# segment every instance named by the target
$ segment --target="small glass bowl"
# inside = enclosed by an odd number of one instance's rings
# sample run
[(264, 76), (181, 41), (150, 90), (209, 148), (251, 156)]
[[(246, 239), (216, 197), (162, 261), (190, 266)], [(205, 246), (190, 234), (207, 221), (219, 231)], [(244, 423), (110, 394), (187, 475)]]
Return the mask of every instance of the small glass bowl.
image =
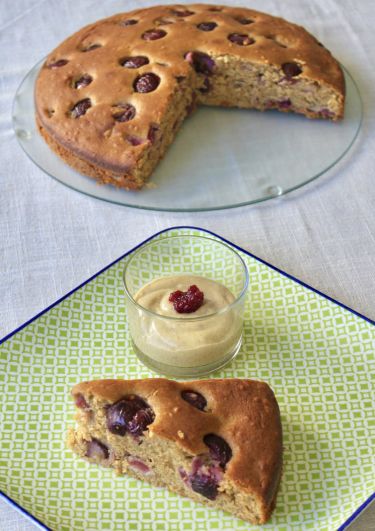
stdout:
[[(123, 275), (128, 321), (134, 350), (140, 361), (156, 373), (179, 378), (192, 378), (207, 374), (222, 367), (235, 357), (241, 347), (243, 323), (244, 306), (249, 280), (246, 264), (235, 250), (224, 243), (209, 237), (188, 235), (162, 237), (143, 246), (131, 255), (126, 262)], [(152, 281), (164, 277), (192, 275), (191, 284), (199, 284), (199, 276), (217, 282), (219, 291), (224, 286), (233, 294), (234, 300), (223, 307), (206, 315), (194, 316), (194, 313), (188, 314), (164, 315), (140, 305), (135, 299), (139, 290)]]

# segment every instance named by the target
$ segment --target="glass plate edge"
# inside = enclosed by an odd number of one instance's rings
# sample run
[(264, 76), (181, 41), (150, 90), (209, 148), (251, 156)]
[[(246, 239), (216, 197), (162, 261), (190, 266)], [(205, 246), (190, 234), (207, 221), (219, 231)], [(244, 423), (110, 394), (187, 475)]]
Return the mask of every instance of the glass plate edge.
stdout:
[(148, 206), (150, 205), (142, 206), (102, 197), (88, 191), (81, 190), (61, 180), (47, 171), (31, 157), (24, 147), (17, 134), (14, 119), (14, 111), (17, 96), (21, 87), (32, 71), (43, 64), (46, 58), (46, 55), (28, 71), (19, 84), (14, 97), (12, 105), (12, 126), (19, 145), (28, 158), (40, 169), (46, 174), (56, 181), (70, 189), (97, 200), (130, 208), (134, 208), (140, 210), (160, 212), (205, 212), (227, 210), (248, 206), (265, 202), (274, 199), (281, 198), (308, 185), (324, 175), (327, 174), (341, 162), (352, 148), (359, 135), (362, 127), (364, 112), (364, 106), (363, 101), (359, 87), (351, 73), (340, 63), (343, 73), (350, 78), (357, 93), (360, 106), (360, 117), (356, 131), (351, 141), (341, 155), (324, 169), (320, 171), (302, 183), (290, 187), (282, 191), (282, 193), (276, 195), (272, 193), (259, 199), (240, 202), (233, 204), (210, 207), (184, 208), (171, 208)]

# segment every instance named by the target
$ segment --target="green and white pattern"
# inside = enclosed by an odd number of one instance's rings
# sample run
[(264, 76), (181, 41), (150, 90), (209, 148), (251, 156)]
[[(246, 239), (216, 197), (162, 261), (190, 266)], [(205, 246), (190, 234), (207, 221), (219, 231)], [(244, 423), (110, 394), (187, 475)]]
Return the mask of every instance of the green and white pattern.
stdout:
[[(178, 496), (126, 477), (116, 477), (112, 470), (102, 469), (76, 458), (65, 446), (66, 427), (73, 424), (74, 409), (69, 393), (71, 386), (82, 380), (119, 377), (134, 378), (156, 376), (138, 362), (131, 348), (126, 320), (122, 276), (124, 258), (13, 336), (0, 347), (1, 439), (0, 472), (1, 490), (48, 526), (58, 531), (139, 530), (249, 530), (252, 526), (221, 512), (206, 508)], [(374, 491), (375, 466), (372, 452), (375, 445), (375, 426), (373, 401), (375, 328), (366, 321), (245, 254), (240, 252), (247, 264), (250, 276), (249, 296), (246, 304), (244, 341), (240, 354), (231, 364), (211, 377), (255, 378), (267, 381), (275, 391), (281, 409), (284, 434), (284, 467), (281, 488), (273, 517), (264, 529), (306, 529), (333, 530), (340, 526)], [(208, 234), (194, 229), (175, 229), (157, 236), (189, 234)]]

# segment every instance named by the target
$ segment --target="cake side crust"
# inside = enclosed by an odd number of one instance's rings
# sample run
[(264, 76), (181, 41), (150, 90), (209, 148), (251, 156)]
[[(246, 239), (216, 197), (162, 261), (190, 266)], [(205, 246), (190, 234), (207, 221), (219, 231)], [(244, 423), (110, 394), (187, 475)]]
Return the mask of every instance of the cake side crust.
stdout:
[(38, 129), (41, 135), (52, 150), (66, 163), (81, 174), (94, 178), (99, 184), (110, 184), (122, 188), (130, 190), (139, 190), (145, 183), (141, 180), (136, 180), (133, 175), (124, 173), (110, 171), (100, 167), (96, 164), (80, 157), (70, 150), (66, 148), (52, 137), (40, 122), (38, 118), (36, 118)]

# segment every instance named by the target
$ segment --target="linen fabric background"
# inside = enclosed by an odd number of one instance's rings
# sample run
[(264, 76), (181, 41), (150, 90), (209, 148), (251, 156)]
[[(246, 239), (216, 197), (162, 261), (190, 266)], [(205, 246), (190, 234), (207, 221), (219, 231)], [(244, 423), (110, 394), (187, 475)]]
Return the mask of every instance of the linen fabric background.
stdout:
[[(33, 164), (21, 150), (12, 128), (11, 111), (15, 91), (30, 68), (62, 40), (85, 24), (115, 13), (152, 4), (152, 0), (107, 0), (1, 0), (0, 21), (0, 257), (0, 337), (4, 336), (141, 241), (160, 230), (173, 225), (194, 225), (214, 231), (371, 319), (375, 319), (375, 131), (374, 106), (375, 66), (374, 56), (375, 42), (375, 3), (371, 0), (283, 0), (222, 1), (232, 5), (243, 5), (281, 16), (306, 27), (344, 64), (358, 84), (364, 103), (364, 121), (359, 137), (348, 155), (329, 173), (298, 191), (262, 204), (225, 211), (202, 213), (160, 213), (133, 209), (106, 203), (71, 190), (51, 178)], [(35, 529), (35, 525), (16, 513), (0, 500), (0, 528), (9, 531)], [(353, 525), (353, 529), (375, 529), (375, 509), (371, 508)]]

